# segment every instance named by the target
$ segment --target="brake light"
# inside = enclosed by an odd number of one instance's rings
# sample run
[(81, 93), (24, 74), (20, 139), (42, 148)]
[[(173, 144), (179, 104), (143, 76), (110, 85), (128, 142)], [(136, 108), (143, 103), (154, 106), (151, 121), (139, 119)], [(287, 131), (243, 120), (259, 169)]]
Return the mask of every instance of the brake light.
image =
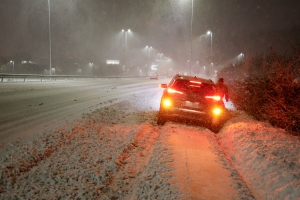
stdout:
[(215, 108), (212, 110), (214, 115), (220, 115), (222, 111), (222, 109), (217, 107), (218, 108)]
[(159, 87), (162, 88), (167, 88), (167, 85), (165, 84), (159, 84)]
[(168, 93), (173, 93), (184, 94), (182, 92), (172, 89), (173, 88), (168, 88), (167, 92), (168, 90)]
[(205, 98), (212, 99), (216, 100), (217, 101), (221, 100), (221, 97), (219, 96), (205, 96)]
[(190, 81), (191, 83), (202, 84), (202, 82), (196, 81)]

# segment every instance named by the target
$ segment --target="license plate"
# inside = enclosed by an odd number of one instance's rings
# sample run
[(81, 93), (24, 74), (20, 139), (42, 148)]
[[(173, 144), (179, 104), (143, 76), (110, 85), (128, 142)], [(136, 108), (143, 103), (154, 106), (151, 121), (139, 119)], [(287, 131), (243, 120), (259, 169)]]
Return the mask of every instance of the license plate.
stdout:
[(199, 103), (198, 102), (194, 102), (186, 101), (185, 104), (185, 106), (193, 108), (199, 108)]

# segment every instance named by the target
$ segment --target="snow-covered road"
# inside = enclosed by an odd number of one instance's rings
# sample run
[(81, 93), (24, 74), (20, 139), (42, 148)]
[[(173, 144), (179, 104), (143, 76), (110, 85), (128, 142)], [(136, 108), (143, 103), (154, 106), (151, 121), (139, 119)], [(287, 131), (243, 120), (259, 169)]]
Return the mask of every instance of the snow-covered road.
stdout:
[(47, 129), (55, 129), (72, 121), (73, 120), (81, 117), (82, 113), (89, 112), (98, 107), (109, 104), (113, 102), (117, 102), (122, 97), (141, 92), (151, 88), (157, 87), (158, 83), (145, 78), (138, 79), (128, 78), (126, 79), (104, 79), (92, 80), (70, 81), (32, 82), (8, 82), (0, 84), (0, 106), (1, 110), (0, 115), (0, 146), (8, 142), (14, 141), (18, 138), (25, 140), (40, 133), (40, 130)]
[[(104, 100), (100, 97), (92, 95), (88, 97), (84, 91), (89, 89), (88, 83), (82, 90), (80, 84), (70, 90), (79, 90), (83, 95), (81, 99), (87, 98), (86, 105), (76, 117), (71, 119), (66, 123), (56, 128), (39, 127), (39, 133), (33, 138), (26, 140), (16, 140), (3, 144), (2, 148), (0, 180), (0, 199), (144, 199), (300, 199), (299, 177), (300, 171), (299, 149), (300, 143), (299, 138), (286, 135), (283, 130), (274, 128), (266, 123), (256, 121), (242, 113), (238, 113), (225, 124), (218, 135), (208, 129), (194, 124), (188, 124), (177, 122), (168, 122), (163, 126), (158, 126), (155, 122), (162, 90), (157, 87), (157, 83), (164, 80), (152, 81), (146, 80), (138, 84), (134, 83), (128, 84), (128, 88), (132, 88), (130, 95), (116, 96), (112, 95)], [(122, 93), (127, 84), (104, 86), (97, 89), (103, 93)], [(71, 87), (51, 89), (51, 87), (31, 84), (31, 88), (38, 88), (51, 96), (60, 89), (66, 93)], [(14, 95), (26, 94), (27, 87), (15, 87), (15, 93), (1, 85), (1, 90)], [(75, 96), (71, 96), (66, 102), (74, 101)], [(60, 118), (65, 113), (57, 110)], [(144, 86), (139, 92), (137, 85)], [(41, 101), (34, 102), (33, 97), (31, 105)], [(19, 134), (24, 133), (19, 129)]]

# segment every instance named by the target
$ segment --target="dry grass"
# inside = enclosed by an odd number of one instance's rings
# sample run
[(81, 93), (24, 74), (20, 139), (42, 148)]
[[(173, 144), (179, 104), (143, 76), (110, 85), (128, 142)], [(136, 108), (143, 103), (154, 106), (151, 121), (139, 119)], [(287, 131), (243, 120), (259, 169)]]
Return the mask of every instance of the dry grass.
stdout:
[(283, 55), (278, 55), (271, 51), (269, 55), (265, 56), (256, 56), (250, 59), (235, 65), (231, 65), (226, 67), (220, 72), (219, 77), (223, 77), (226, 81), (229, 87), (230, 93), (230, 97), (239, 110), (243, 110), (260, 120), (267, 120), (274, 126), (285, 129), (291, 134), (296, 135), (300, 135), (300, 83), (299, 79), (300, 75), (300, 49), (293, 49), (293, 56)]

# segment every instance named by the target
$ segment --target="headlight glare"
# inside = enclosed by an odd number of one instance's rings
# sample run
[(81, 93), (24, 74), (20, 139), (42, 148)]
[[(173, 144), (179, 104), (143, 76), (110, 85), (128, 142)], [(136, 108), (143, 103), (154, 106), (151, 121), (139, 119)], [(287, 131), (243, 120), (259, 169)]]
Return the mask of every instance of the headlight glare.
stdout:
[(163, 99), (163, 102), (162, 103), (165, 108), (169, 107), (173, 104), (172, 103), (170, 99)]

